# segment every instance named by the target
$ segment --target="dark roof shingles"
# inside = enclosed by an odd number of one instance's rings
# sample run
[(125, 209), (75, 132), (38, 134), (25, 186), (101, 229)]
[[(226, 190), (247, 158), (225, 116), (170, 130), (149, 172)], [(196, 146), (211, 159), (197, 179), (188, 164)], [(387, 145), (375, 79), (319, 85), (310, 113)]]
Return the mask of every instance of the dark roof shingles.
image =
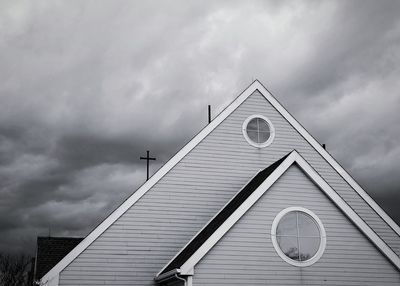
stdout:
[(198, 233), (195, 237), (166, 267), (161, 274), (163, 274), (175, 269), (180, 268), (195, 252), (223, 223), (265, 180), (286, 158), (290, 153), (285, 156), (257, 174), (240, 192), (236, 194), (234, 198)]
[(84, 239), (82, 238), (60, 237), (37, 237), (37, 249), (36, 272), (35, 279), (38, 280), (40, 279), (50, 270), (63, 258), (77, 245)]

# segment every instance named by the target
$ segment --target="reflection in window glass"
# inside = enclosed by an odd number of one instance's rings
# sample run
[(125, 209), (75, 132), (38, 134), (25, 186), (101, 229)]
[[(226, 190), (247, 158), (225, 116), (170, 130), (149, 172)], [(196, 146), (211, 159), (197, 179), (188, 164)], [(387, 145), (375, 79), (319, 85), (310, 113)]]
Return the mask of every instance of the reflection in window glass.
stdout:
[(297, 236), (297, 225), (296, 216), (297, 216), (296, 212), (290, 212), (283, 217), (282, 217), (277, 227), (276, 234), (277, 236), (281, 236), (288, 235)]
[(298, 238), (299, 242), (299, 249), (301, 249), (299, 256), (300, 261), (305, 261), (313, 257), (317, 252), (319, 248), (320, 244), (320, 238), (310, 237), (300, 237)]
[(305, 237), (309, 236), (314, 237), (319, 237), (320, 234), (319, 229), (317, 224), (311, 216), (305, 213), (301, 212), (297, 212), (298, 220), (299, 235)]
[(247, 130), (251, 130), (258, 131), (258, 118), (252, 118), (254, 119), (250, 120), (247, 126)]
[(278, 244), (284, 254), (290, 258), (297, 261), (306, 261), (314, 256), (318, 250), (321, 242), (320, 231), (318, 226), (312, 217), (305, 213), (298, 211), (292, 211), (282, 217), (277, 226), (276, 237)]
[(248, 136), (253, 142), (257, 142), (258, 140), (258, 133), (257, 131), (249, 130), (247, 132)]
[(270, 133), (268, 132), (261, 132), (261, 130), (258, 134), (258, 139), (259, 143), (263, 143), (267, 141), (269, 139), (270, 135)]
[(258, 124), (258, 128), (259, 132), (264, 132), (269, 133), (270, 131), (269, 126), (267, 122), (261, 118), (257, 118)]
[(293, 236), (279, 236), (278, 238), (277, 236), (277, 241), (281, 249), (285, 254), (287, 256), (292, 259), (297, 260), (298, 260), (299, 256), (299, 252), (297, 246), (298, 245), (297, 241), (297, 237)]

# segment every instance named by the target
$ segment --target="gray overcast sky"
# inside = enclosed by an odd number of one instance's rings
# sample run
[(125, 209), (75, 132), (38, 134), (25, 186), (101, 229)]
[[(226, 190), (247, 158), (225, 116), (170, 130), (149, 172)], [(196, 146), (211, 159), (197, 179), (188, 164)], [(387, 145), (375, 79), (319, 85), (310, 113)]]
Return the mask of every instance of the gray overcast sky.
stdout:
[(319, 141), (327, 144), (329, 152), (339, 161), (396, 221), (400, 223), (400, 129), (398, 125), (400, 121), (400, 1), (178, 1), (6, 1), (0, 1), (0, 250), (31, 250), (37, 235), (47, 235), (50, 227), (52, 235), (85, 235), (145, 180), (145, 164), (137, 159), (149, 149), (157, 158), (153, 171), (169, 158), (207, 123), (206, 105), (211, 103), (216, 114), (257, 77)]

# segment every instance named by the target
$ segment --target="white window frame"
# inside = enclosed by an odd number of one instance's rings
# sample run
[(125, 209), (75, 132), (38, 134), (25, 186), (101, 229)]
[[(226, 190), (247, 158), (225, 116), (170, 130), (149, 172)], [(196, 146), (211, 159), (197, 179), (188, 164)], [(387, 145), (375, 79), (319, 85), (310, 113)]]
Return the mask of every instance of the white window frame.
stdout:
[[(275, 218), (272, 224), (271, 233), (271, 239), (274, 247), (277, 253), (283, 260), (292, 265), (299, 267), (305, 267), (310, 266), (315, 263), (320, 259), (324, 252), (326, 245), (326, 233), (323, 225), (320, 219), (311, 211), (305, 208), (301, 207), (289, 207), (284, 209), (280, 212), (278, 214)], [(287, 214), (291, 212), (295, 212), (296, 211), (305, 213), (312, 217), (317, 224), (320, 232), (320, 236), (321, 240), (320, 243), (319, 248), (314, 256), (309, 259), (305, 261), (300, 261), (294, 260), (288, 257), (281, 249), (278, 243), (276, 236), (276, 231), (279, 223), (282, 218)]]
[[(271, 121), (266, 117), (262, 115), (258, 114), (256, 114), (249, 116), (243, 123), (242, 127), (242, 131), (243, 135), (248, 143), (253, 146), (258, 148), (262, 148), (266, 147), (270, 145), (274, 139), (275, 135), (275, 130), (273, 125)], [(267, 141), (263, 143), (257, 143), (250, 139), (247, 133), (247, 126), (250, 121), (255, 118), (260, 118), (266, 121), (269, 126), (270, 130), (270, 135)]]

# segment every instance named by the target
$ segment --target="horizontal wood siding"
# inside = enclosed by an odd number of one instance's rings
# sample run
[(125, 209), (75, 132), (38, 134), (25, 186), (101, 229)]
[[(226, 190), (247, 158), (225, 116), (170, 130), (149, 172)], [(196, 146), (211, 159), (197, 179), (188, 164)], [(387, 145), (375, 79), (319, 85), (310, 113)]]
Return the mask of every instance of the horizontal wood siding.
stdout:
[[(153, 277), (204, 225), (234, 194), (240, 190), (257, 171), (268, 166), (295, 148), (331, 185), (397, 252), (400, 248), (399, 239), (393, 232), (359, 196), (260, 94), (254, 93), (169, 172), (131, 208), (68, 266), (60, 274), (60, 285), (154, 285)], [(258, 149), (249, 145), (242, 135), (242, 123), (249, 115), (261, 114), (269, 118), (275, 126), (276, 133), (274, 142), (266, 148)]]
[[(359, 285), (400, 285), (400, 273), (325, 195), (297, 166), (293, 165), (225, 235), (195, 267), (194, 286), (219, 285)], [(276, 253), (271, 240), (271, 229), (273, 220), (278, 213), (289, 206), (301, 206), (313, 211), (321, 220), (326, 231), (327, 241), (325, 252), (318, 262), (308, 267), (300, 268), (287, 263)]]

